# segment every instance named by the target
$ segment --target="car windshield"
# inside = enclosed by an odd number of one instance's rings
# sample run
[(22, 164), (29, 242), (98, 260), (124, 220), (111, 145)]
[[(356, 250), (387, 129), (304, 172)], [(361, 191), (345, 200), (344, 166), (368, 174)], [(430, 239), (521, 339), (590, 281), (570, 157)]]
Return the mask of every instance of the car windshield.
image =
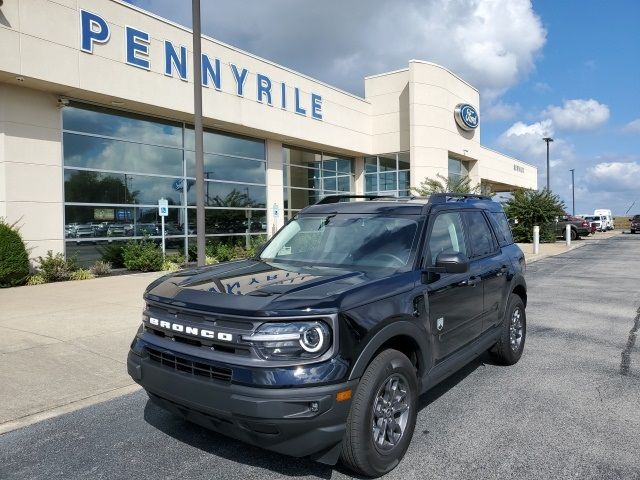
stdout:
[(408, 266), (419, 223), (412, 217), (396, 217), (373, 215), (357, 215), (333, 214), (325, 216), (305, 216), (292, 220), (278, 233), (261, 253), (260, 258), (266, 261), (292, 262), (305, 265), (343, 267), (379, 267), (400, 270)]
[(640, 215), (635, 215), (633, 218), (633, 220), (640, 220)]

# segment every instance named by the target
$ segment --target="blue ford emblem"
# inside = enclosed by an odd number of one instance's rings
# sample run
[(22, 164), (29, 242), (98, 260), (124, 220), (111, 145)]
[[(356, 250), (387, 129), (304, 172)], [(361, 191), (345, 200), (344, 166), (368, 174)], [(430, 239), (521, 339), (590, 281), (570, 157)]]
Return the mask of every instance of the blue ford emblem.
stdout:
[(455, 109), (455, 118), (458, 125), (463, 129), (469, 131), (473, 130), (478, 127), (479, 121), (479, 117), (477, 112), (474, 107), (468, 104), (458, 104)]

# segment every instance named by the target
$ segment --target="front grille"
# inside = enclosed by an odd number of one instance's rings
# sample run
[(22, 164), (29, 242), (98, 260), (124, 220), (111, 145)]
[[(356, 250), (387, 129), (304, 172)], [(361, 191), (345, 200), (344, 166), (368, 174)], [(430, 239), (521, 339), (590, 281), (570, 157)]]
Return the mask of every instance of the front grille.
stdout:
[(193, 361), (183, 357), (150, 348), (147, 348), (148, 353), (151, 360), (160, 364), (166, 367), (193, 375), (200, 376), (211, 379), (229, 382), (231, 381), (232, 371), (230, 368), (219, 367), (199, 362)]

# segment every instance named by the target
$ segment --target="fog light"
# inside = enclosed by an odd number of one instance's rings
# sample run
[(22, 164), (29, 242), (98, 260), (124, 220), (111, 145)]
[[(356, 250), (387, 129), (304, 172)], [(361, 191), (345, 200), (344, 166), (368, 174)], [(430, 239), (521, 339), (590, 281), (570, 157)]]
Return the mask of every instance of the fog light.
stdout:
[(317, 402), (313, 401), (315, 402), (310, 402), (310, 411), (315, 413), (319, 411), (319, 406), (318, 402)]

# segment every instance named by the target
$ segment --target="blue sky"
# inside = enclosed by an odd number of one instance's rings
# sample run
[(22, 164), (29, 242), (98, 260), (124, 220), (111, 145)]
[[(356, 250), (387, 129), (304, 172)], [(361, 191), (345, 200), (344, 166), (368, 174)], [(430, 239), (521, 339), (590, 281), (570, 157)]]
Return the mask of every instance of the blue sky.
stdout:
[[(359, 95), (363, 93), (364, 76), (405, 67), (413, 57), (442, 64), (481, 89), (481, 141), (485, 145), (539, 166), (539, 186), (545, 185), (545, 148), (541, 136), (550, 135), (557, 140), (551, 144), (551, 185), (571, 209), (570, 167), (576, 169), (576, 213), (589, 213), (595, 208), (609, 208), (622, 215), (634, 200), (636, 204), (630, 213), (640, 213), (640, 27), (640, 1), (632, 0), (427, 0), (350, 0), (327, 0), (320, 2), (294, 0), (212, 2), (202, 1), (203, 33)], [(190, 27), (190, 2), (169, 0), (130, 0), (136, 5)]]

